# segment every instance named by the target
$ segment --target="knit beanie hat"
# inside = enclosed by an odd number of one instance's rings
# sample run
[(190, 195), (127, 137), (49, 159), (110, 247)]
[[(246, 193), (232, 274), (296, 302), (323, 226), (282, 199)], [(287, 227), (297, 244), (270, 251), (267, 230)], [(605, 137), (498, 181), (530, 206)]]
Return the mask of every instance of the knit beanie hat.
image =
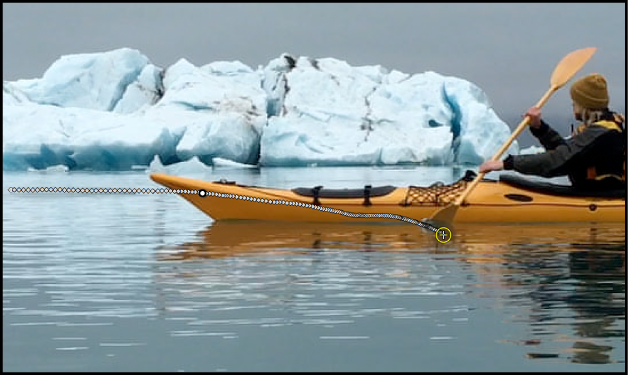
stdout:
[(586, 109), (603, 109), (608, 107), (609, 99), (607, 88), (607, 83), (605, 79), (601, 74), (595, 73), (584, 76), (578, 80), (571, 86), (570, 93), (571, 97), (575, 103)]

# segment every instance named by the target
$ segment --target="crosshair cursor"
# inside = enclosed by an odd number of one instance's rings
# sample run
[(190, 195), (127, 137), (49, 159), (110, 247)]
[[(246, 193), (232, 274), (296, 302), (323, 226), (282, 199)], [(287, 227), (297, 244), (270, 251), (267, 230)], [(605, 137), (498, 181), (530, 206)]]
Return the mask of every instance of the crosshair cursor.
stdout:
[(441, 243), (446, 243), (450, 241), (452, 236), (452, 232), (446, 227), (441, 227), (437, 229), (436, 234), (436, 239)]

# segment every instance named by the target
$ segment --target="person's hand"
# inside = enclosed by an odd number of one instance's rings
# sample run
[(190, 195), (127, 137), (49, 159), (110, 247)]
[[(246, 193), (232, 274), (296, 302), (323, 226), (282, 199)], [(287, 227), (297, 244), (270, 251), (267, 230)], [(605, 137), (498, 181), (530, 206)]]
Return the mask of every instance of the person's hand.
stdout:
[(525, 114), (522, 116), (525, 117), (529, 116), (530, 120), (529, 125), (533, 128), (538, 129), (541, 125), (541, 110), (537, 107), (533, 107), (529, 108)]
[(482, 173), (486, 173), (492, 171), (498, 171), (503, 169), (504, 165), (503, 161), (499, 160), (488, 160), (481, 164), (479, 168), (479, 172)]

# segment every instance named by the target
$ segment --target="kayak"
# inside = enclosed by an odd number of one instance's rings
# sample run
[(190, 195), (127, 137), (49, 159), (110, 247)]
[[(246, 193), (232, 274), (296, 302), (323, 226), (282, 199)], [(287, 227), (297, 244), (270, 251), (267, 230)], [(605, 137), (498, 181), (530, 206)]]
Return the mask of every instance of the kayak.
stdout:
[[(466, 176), (448, 185), (437, 183), (430, 186), (366, 186), (356, 189), (327, 189), (320, 186), (288, 189), (243, 185), (224, 180), (212, 182), (160, 173), (150, 174), (152, 180), (184, 198), (214, 220), (265, 220), (303, 222), (391, 221), (408, 218), (421, 222), (432, 216), (435, 211), (453, 202), (475, 176), (475, 172), (469, 171)], [(596, 193), (578, 190), (573, 187), (529, 180), (516, 175), (501, 175), (498, 180), (483, 179), (472, 191), (457, 211), (454, 222), (473, 223), (610, 222), (626, 222), (626, 189)]]

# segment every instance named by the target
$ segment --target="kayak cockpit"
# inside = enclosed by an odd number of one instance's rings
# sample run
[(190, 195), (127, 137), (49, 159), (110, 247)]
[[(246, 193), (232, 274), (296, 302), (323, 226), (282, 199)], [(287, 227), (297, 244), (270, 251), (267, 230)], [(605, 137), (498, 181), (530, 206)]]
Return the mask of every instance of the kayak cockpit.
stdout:
[(602, 191), (594, 191), (577, 189), (571, 186), (554, 184), (542, 181), (534, 181), (515, 175), (499, 175), (499, 181), (508, 185), (533, 192), (539, 193), (547, 195), (566, 197), (577, 197), (600, 198), (612, 198), (625, 199), (627, 195), (627, 190), (621, 189)]

